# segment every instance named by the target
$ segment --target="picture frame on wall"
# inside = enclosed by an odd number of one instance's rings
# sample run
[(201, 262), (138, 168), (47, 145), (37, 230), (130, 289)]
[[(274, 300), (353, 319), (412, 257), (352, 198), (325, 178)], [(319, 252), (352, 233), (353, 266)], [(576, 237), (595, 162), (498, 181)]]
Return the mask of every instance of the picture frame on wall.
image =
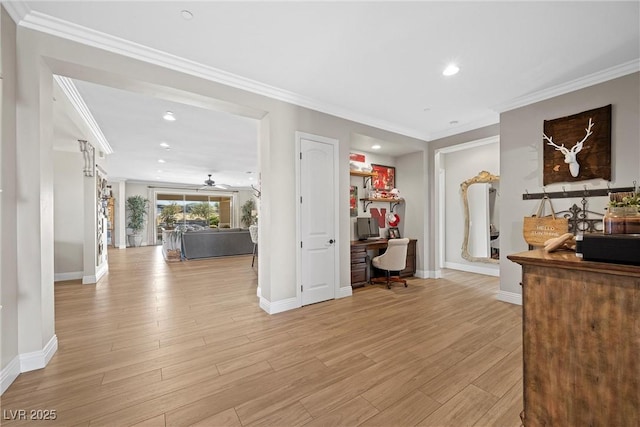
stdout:
[(399, 230), (397, 227), (392, 227), (388, 229), (389, 239), (397, 239), (401, 238)]
[(372, 172), (377, 173), (372, 179), (372, 185), (373, 189), (378, 190), (391, 191), (395, 186), (395, 167), (388, 166), (376, 164), (372, 164)]
[(357, 217), (358, 213), (358, 187), (354, 185), (350, 186), (350, 216), (353, 217)]

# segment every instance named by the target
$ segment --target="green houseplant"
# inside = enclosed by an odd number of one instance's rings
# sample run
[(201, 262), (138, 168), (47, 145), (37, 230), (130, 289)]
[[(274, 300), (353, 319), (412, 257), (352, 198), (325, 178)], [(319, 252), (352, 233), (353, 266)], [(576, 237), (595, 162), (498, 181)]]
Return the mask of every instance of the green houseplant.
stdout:
[(137, 247), (141, 245), (142, 239), (142, 234), (145, 224), (145, 220), (148, 210), (149, 200), (140, 195), (127, 197), (126, 204), (126, 209), (129, 215), (127, 227), (131, 230), (131, 234), (128, 237), (130, 246)]
[(253, 225), (257, 222), (257, 218), (255, 215), (256, 207), (254, 199), (248, 199), (241, 207), (241, 215), (240, 220), (242, 224), (246, 227)]
[(175, 202), (168, 205), (164, 206), (159, 216), (161, 222), (165, 223), (165, 229), (173, 229), (177, 220), (177, 215), (182, 212), (182, 207), (178, 205)]

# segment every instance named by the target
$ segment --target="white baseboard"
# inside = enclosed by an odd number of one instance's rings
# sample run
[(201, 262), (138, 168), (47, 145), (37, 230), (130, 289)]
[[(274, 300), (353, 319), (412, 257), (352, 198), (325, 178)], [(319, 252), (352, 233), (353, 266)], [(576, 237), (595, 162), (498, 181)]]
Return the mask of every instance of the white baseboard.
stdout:
[(83, 278), (83, 272), (81, 271), (76, 271), (78, 272), (56, 273), (54, 275), (54, 282), (73, 280), (78, 280)]
[(500, 277), (500, 272), (499, 268), (494, 268), (479, 266), (456, 263), (449, 262), (445, 262), (444, 267), (449, 269), (453, 269), (463, 271), (479, 274), (482, 274), (496, 277)]
[(260, 307), (269, 314), (275, 314), (286, 311), (299, 308), (301, 307), (297, 298), (291, 298), (279, 301), (271, 302), (261, 297), (260, 300)]
[(518, 293), (504, 291), (500, 290), (497, 295), (496, 298), (501, 301), (517, 305), (522, 305), (522, 295)]
[(261, 298), (261, 286), (260, 288), (258, 285), (256, 294), (258, 298)]
[(108, 262), (105, 262), (98, 267), (97, 267), (95, 275), (90, 275), (82, 276), (82, 284), (96, 284), (108, 271)]
[(18, 355), (11, 360), (7, 366), (0, 371), (0, 396), (9, 388), (9, 386), (13, 383), (20, 373), (20, 359)]
[(127, 248), (126, 244), (120, 244), (116, 247), (119, 249), (125, 249)]
[(42, 350), (19, 355), (20, 367), (20, 372), (26, 372), (43, 368), (47, 365), (57, 350), (58, 346), (57, 336), (53, 334), (53, 336)]
[(353, 296), (352, 295), (352, 289), (351, 285), (347, 285), (349, 286), (341, 287), (340, 287), (338, 291), (338, 296), (337, 294), (336, 299)]

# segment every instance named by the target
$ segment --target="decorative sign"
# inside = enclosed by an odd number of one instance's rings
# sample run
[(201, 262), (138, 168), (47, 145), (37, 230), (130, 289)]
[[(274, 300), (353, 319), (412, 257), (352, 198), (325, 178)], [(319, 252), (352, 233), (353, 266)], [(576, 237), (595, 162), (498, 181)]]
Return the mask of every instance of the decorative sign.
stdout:
[(559, 182), (575, 182), (599, 178), (609, 181), (611, 180), (611, 119), (612, 105), (602, 107), (562, 118), (544, 121), (543, 145), (543, 185)]
[(365, 163), (365, 156), (364, 154), (356, 153), (350, 153), (350, 161)]
[(358, 187), (356, 186), (350, 186), (350, 216), (353, 217), (357, 217), (358, 213), (358, 197), (357, 193), (358, 191)]
[(378, 190), (382, 190), (389, 191), (395, 188), (395, 167), (372, 164), (372, 171), (377, 173), (377, 175), (373, 177), (372, 184), (373, 189)]

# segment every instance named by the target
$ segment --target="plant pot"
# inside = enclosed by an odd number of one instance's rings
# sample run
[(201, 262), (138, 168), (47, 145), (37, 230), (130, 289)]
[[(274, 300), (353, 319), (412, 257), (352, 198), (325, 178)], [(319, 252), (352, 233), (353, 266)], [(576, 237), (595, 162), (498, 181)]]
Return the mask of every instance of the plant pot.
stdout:
[(129, 234), (128, 237), (129, 242), (129, 246), (133, 247), (137, 247), (141, 246), (142, 240), (142, 235), (141, 233), (137, 233), (135, 234)]

